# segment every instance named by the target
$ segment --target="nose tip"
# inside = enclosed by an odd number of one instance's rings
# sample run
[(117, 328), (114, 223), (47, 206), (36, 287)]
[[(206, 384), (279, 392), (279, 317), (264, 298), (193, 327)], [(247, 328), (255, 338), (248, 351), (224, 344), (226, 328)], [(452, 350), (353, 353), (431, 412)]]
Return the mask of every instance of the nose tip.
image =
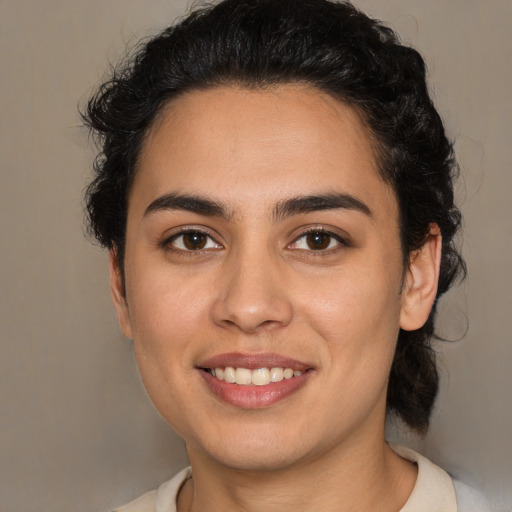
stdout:
[(253, 264), (238, 264), (236, 268), (231, 268), (227, 277), (223, 279), (223, 285), (213, 306), (212, 311), (215, 323), (225, 328), (237, 329), (248, 334), (285, 327), (291, 322), (293, 315), (293, 309), (287, 289), (281, 281), (277, 272), (261, 262), (257, 265)]
[[(285, 319), (285, 317), (278, 314), (276, 310), (274, 310), (274, 314), (265, 314), (264, 312), (255, 310), (247, 310), (243, 311), (238, 308), (238, 311), (223, 315), (217, 317), (217, 324), (227, 328), (235, 328), (248, 334), (252, 334), (285, 326), (289, 324), (289, 321)], [(267, 318), (271, 316), (275, 318)]]

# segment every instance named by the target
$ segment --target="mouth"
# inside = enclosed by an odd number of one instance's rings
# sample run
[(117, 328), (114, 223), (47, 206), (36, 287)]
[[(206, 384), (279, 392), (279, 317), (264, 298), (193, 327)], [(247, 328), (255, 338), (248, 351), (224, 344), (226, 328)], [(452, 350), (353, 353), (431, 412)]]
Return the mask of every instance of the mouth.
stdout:
[[(223, 368), (219, 367), (215, 368), (202, 368), (202, 370), (208, 373), (217, 380), (244, 386), (263, 386), (299, 377), (305, 372), (288, 367), (276, 367), (268, 368), (266, 367), (254, 369), (228, 366)], [(307, 368), (306, 372), (311, 370)]]
[(258, 409), (270, 406), (293, 395), (301, 389), (315, 372), (313, 366), (296, 360), (272, 354), (245, 355), (236, 353), (214, 356), (196, 367), (210, 391), (224, 402), (239, 408), (248, 409)]

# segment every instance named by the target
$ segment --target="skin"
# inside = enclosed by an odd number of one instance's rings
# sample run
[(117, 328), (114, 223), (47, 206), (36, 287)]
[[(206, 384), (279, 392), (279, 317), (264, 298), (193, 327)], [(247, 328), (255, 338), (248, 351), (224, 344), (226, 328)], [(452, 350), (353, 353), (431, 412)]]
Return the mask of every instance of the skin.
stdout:
[[(121, 327), (127, 337), (132, 338), (142, 379), (155, 407), (185, 440), (194, 476), (183, 488), (178, 501), (179, 510), (280, 510), (368, 510), (397, 511), (404, 505), (414, 486), (417, 467), (395, 455), (384, 442), (387, 382), (399, 328), (417, 329), (426, 321), (436, 293), (441, 243), (435, 227), (423, 248), (410, 256), (410, 266), (404, 270), (399, 235), (397, 201), (393, 190), (380, 177), (369, 136), (357, 112), (320, 91), (302, 85), (287, 85), (265, 90), (246, 90), (231, 86), (187, 93), (166, 107), (148, 135), (139, 158), (138, 171), (129, 195), (124, 288), (114, 252), (111, 256), (111, 291)], [(199, 362), (215, 355), (235, 351), (250, 354), (271, 352), (303, 361), (314, 368), (304, 386), (291, 396), (269, 407), (246, 409), (227, 404), (212, 393), (197, 369)], [(367, 206), (369, 213), (356, 208), (334, 208), (275, 216), (276, 205), (294, 197), (331, 194), (347, 194)], [(156, 200), (168, 194), (199, 196), (222, 204), (226, 217), (172, 208), (146, 209)], [(183, 228), (207, 233), (207, 245), (201, 250), (187, 250), (178, 231)], [(328, 249), (311, 248), (304, 233), (309, 229), (329, 231)]]

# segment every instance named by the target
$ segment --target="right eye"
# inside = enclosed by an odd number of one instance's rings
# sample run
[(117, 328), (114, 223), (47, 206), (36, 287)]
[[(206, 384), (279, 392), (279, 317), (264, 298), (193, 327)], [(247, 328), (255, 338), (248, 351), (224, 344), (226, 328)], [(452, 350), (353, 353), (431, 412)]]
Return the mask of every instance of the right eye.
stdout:
[(191, 251), (199, 251), (211, 249), (219, 249), (223, 247), (215, 241), (211, 236), (204, 232), (195, 230), (186, 230), (172, 236), (166, 243), (167, 246), (171, 246), (172, 249), (190, 252)]

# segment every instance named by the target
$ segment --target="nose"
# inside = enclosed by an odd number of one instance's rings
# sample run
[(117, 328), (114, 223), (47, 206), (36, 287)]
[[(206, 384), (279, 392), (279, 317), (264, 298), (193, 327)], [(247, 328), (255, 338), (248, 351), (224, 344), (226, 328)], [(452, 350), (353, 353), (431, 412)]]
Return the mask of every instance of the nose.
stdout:
[(289, 291), (284, 283), (283, 273), (278, 261), (272, 261), (272, 256), (259, 253), (247, 256), (239, 254), (226, 263), (220, 278), (221, 284), (218, 294), (212, 308), (213, 319), (216, 324), (225, 328), (237, 330), (250, 334), (287, 326), (293, 318), (293, 309)]

